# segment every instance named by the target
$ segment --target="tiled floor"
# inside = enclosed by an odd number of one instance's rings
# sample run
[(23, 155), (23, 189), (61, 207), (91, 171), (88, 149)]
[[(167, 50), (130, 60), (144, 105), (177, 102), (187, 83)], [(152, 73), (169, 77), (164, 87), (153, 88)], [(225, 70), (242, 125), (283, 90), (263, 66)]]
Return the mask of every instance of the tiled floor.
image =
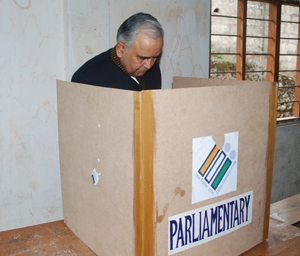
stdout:
[[(19, 255), (26, 256), (32, 256), (36, 255), (43, 256), (95, 256), (96, 254), (91, 251), (83, 242), (70, 231), (63, 221), (54, 222), (20, 229), (0, 232), (0, 256), (15, 256)], [(300, 194), (271, 205), (271, 211), (269, 233), (269, 239), (241, 255), (244, 256), (300, 256), (300, 228), (296, 226), (300, 219)]]

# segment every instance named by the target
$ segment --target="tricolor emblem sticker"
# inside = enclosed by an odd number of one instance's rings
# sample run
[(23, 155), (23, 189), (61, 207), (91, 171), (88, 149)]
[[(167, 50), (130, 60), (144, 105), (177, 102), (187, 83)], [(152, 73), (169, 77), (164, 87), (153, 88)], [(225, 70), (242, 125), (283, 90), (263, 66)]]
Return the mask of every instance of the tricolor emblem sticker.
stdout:
[(224, 134), (224, 145), (220, 149), (211, 136), (193, 139), (193, 182), (192, 203), (196, 203), (205, 200), (230, 192), (235, 191), (237, 187), (237, 172), (238, 150), (238, 132)]

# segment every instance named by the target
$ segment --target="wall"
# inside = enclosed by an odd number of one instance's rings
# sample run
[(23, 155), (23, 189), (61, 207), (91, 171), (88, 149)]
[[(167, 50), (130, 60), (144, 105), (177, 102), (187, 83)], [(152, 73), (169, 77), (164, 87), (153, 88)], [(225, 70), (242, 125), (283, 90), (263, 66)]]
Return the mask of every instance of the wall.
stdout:
[(53, 0), (49, 1), (29, 0), (2, 0), (0, 4), (0, 35), (1, 39), (0, 56), (0, 189), (0, 231), (63, 219), (58, 150), (56, 87), (56, 79), (69, 80), (74, 71), (88, 59), (115, 45), (115, 36), (117, 28), (125, 18), (138, 11), (150, 12), (161, 22), (165, 30), (165, 43), (161, 65), (164, 88), (171, 88), (172, 75), (185, 76), (208, 77), (209, 60), (210, 0), (193, 0), (176, 2), (166, 0), (144, 1), (88, 0)]
[(10, 1), (0, 1), (0, 35), (1, 39), (0, 56), (0, 186), (0, 230), (6, 230), (55, 220), (63, 218), (62, 211), (58, 150), (56, 98), (56, 79), (65, 79), (64, 60), (64, 45), (62, 1), (57, 0), (53, 1)]
[(273, 171), (272, 192), (271, 201), (272, 203), (286, 198), (294, 195), (300, 193), (300, 171), (299, 173), (300, 159), (299, 155), (300, 149), (300, 122), (282, 125), (278, 125), (276, 132), (275, 150)]
[(86, 61), (91, 58), (108, 49), (110, 45), (109, 41), (110, 27), (110, 15), (109, 10), (111, 1), (107, 0), (103, 0), (99, 1), (95, 0), (74, 0), (70, 1), (64, 1), (65, 5), (65, 39), (67, 44), (64, 51), (67, 53), (66, 61), (67, 67), (67, 80), (71, 79), (73, 73)]

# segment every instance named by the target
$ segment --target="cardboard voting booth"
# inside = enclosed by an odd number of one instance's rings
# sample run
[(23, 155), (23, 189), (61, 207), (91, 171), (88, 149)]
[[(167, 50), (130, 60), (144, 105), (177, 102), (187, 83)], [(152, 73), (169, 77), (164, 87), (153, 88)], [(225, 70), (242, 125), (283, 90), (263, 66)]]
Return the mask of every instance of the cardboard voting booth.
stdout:
[(157, 255), (198, 255), (239, 255), (267, 238), (268, 228), (273, 156), (276, 124), (276, 111), (277, 85), (273, 83), (217, 80), (174, 77), (173, 89), (136, 92), (59, 81), (57, 86), (58, 102), (59, 141), (63, 206), (65, 222), (78, 237), (98, 255)]

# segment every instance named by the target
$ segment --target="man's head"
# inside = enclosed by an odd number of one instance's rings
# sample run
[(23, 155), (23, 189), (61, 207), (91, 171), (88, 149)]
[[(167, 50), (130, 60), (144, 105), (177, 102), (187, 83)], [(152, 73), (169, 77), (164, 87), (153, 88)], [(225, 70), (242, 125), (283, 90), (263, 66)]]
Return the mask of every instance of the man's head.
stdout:
[(130, 75), (135, 77), (138, 76), (143, 76), (147, 70), (151, 68), (161, 53), (162, 48), (163, 44), (163, 30), (160, 24), (154, 17), (149, 14), (142, 13), (138, 13), (125, 20), (118, 30), (117, 37), (117, 44), (116, 49), (117, 55), (120, 59), (121, 63), (129, 74)]

